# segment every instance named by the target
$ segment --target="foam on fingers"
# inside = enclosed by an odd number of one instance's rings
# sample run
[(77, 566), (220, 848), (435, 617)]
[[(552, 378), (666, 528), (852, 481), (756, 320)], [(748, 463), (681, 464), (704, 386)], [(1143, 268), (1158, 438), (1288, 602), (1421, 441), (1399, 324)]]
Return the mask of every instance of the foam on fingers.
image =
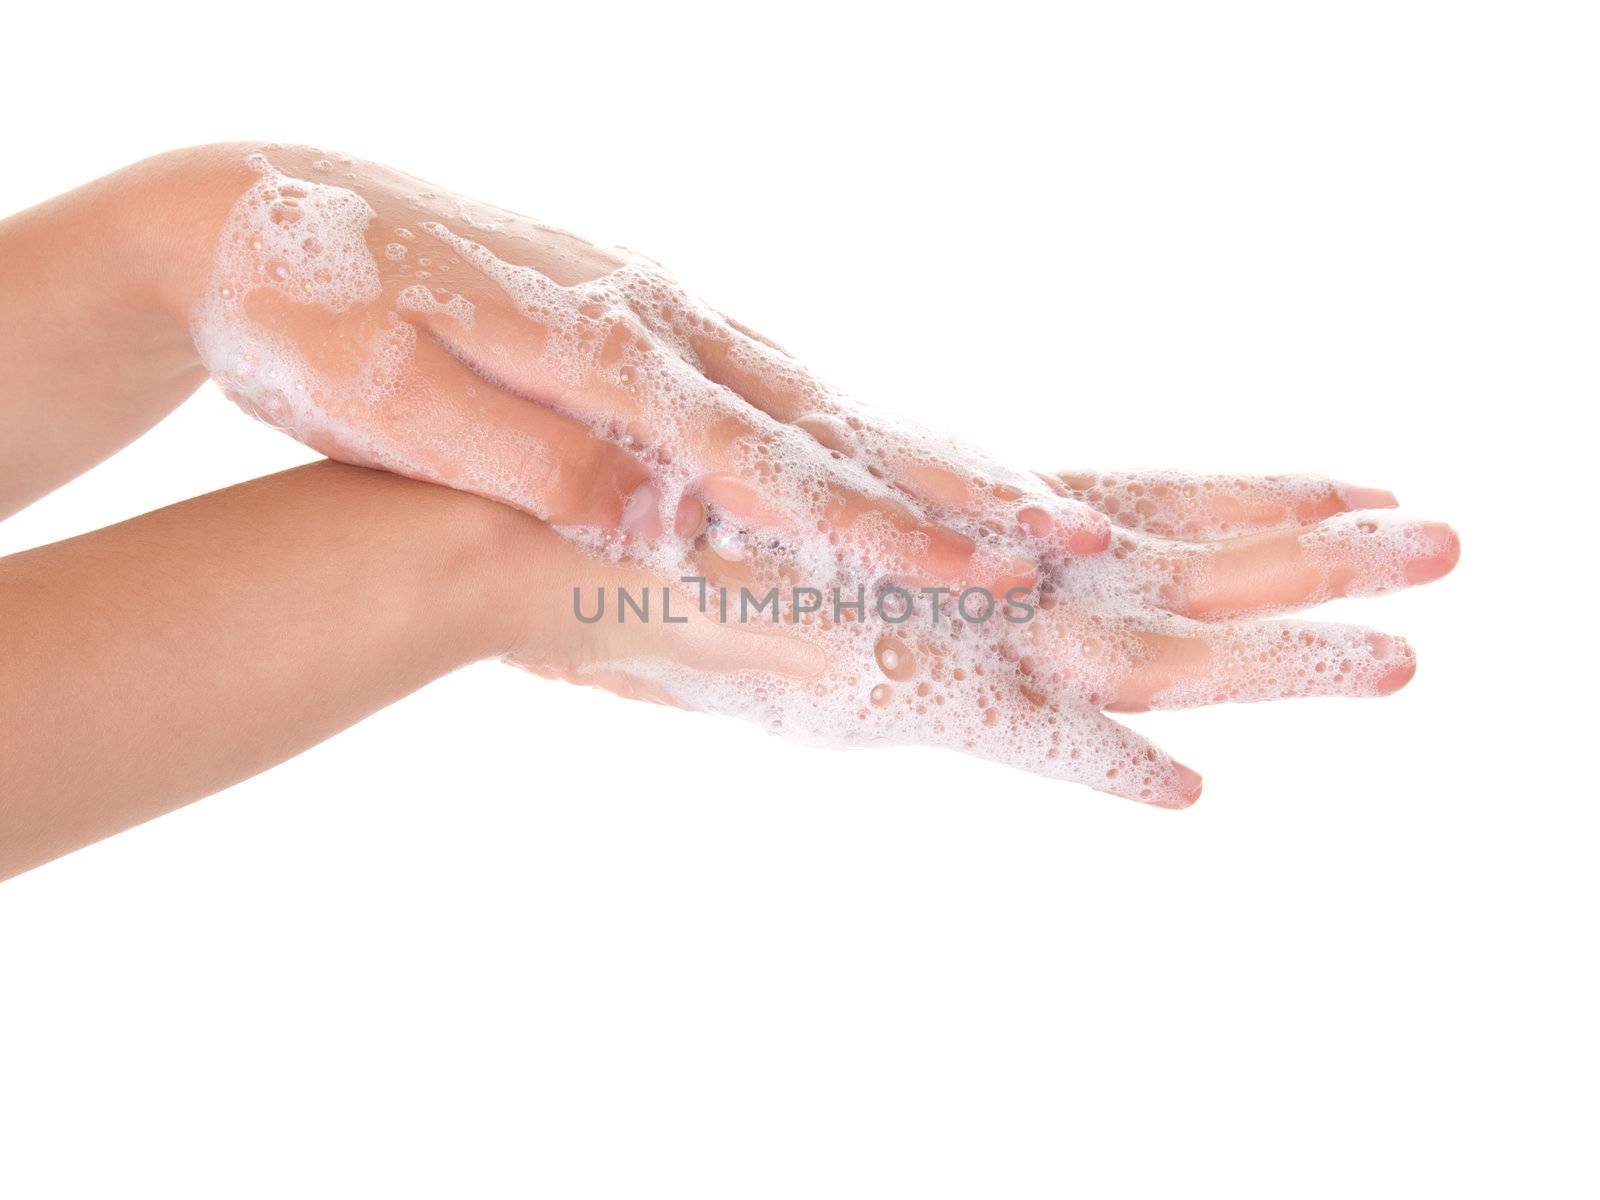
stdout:
[(1416, 653), (1404, 639), (1351, 624), (1278, 621), (1274, 622), (1244, 622), (1199, 633), (1183, 651), (1161, 646), (1119, 689), (1127, 707), (1165, 709), (1321, 696), (1374, 697), (1390, 694), (1409, 681), (1416, 669)]
[(1041, 477), (1059, 494), (1100, 510), (1119, 528), (1161, 537), (1197, 541), (1217, 541), (1265, 531), (1305, 526), (1342, 512), (1395, 507), (1395, 496), (1386, 490), (1343, 484), (1326, 477), (1305, 474), (1235, 475), (1148, 470), (1104, 472), (1068, 471), (1043, 473)]

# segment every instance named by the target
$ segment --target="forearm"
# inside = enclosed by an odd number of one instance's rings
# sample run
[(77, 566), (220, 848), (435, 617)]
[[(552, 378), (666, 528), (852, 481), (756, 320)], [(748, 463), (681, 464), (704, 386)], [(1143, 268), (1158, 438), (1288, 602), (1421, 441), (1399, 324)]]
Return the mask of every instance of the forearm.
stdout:
[(153, 426), (206, 378), (188, 330), (188, 300), (202, 275), (231, 194), (243, 186), (236, 156), (202, 149), (176, 152), (131, 166), (0, 222), (0, 261), (6, 264), (6, 285), (0, 292), (0, 519), (19, 509), (97, 463)]
[(208, 495), (95, 532), (0, 560), (0, 878), (10, 875), (191, 801), (284, 760), (452, 669), (510, 648), (526, 578), (513, 579), (553, 536), (526, 516), (489, 501), (375, 472), (324, 461)]

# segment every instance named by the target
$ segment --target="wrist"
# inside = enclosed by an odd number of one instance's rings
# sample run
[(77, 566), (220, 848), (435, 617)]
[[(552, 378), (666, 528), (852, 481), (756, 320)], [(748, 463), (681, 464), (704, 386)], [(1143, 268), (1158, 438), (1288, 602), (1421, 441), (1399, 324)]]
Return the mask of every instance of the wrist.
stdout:
[(541, 521), (501, 503), (473, 498), (481, 508), (473, 541), (479, 575), (477, 627), (485, 632), (492, 649), (485, 657), (496, 657), (543, 676), (579, 681), (596, 662), (659, 652), (660, 623), (643, 620), (620, 622), (612, 608), (602, 620), (580, 619), (576, 593), (582, 592), (584, 610), (592, 610), (597, 592), (615, 596), (624, 588), (637, 598), (648, 590), (658, 593), (664, 581), (631, 564), (604, 561), (585, 551)]
[(252, 175), (244, 159), (253, 147), (243, 143), (200, 146), (167, 152), (134, 164), (100, 181), (106, 187), (101, 206), (107, 214), (111, 238), (122, 259), (122, 276), (137, 303), (159, 313), (187, 336), (191, 311), (210, 278), (217, 242), (231, 207), (250, 185)]
[(446, 497), (451, 508), (448, 557), (443, 566), (455, 595), (454, 607), (468, 636), (473, 659), (502, 658), (539, 637), (540, 622), (538, 598), (547, 585), (546, 540), (555, 537), (537, 518), (490, 499), (427, 484)]

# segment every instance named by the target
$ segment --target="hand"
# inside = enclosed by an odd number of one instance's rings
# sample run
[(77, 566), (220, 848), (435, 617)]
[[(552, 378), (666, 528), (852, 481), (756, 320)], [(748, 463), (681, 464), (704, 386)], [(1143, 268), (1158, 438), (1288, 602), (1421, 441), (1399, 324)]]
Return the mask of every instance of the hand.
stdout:
[(608, 551), (626, 550), (661, 564), (712, 521), (791, 538), (833, 534), (838, 554), (940, 584), (1032, 582), (1039, 564), (1015, 549), (1015, 536), (1031, 533), (1045, 552), (1063, 558), (1104, 549), (1110, 528), (1094, 510), (971, 452), (865, 418), (770, 342), (687, 295), (654, 263), (450, 194), (388, 168), (304, 148), (211, 150), (208, 171), (223, 194), (238, 195), (221, 226), (215, 256), (191, 305), (196, 346), (212, 375), (238, 403), (332, 458), (385, 469), (503, 500)]
[[(1200, 776), (1103, 713), (1316, 695), (1379, 696), (1403, 687), (1415, 671), (1415, 656), (1404, 640), (1357, 626), (1252, 618), (1299, 609), (1336, 596), (1376, 594), (1439, 578), (1454, 567), (1460, 544), (1448, 526), (1359, 509), (1358, 505), (1394, 505), (1390, 494), (1309, 477), (1210, 477), (1168, 473), (1040, 477), (1053, 487), (1095, 505), (1124, 527), (1107, 555), (1070, 562), (1049, 573), (1030, 620), (968, 622), (947, 596), (938, 616), (926, 605), (905, 623), (886, 621), (871, 607), (861, 619), (833, 620), (826, 609), (775, 623), (719, 620), (680, 596), (681, 625), (662, 622), (662, 580), (631, 568), (598, 578), (569, 547), (544, 577), (583, 580), (583, 612), (593, 615), (597, 588), (607, 588), (612, 608), (582, 636), (552, 639), (552, 631), (580, 629), (562, 597), (546, 597), (534, 632), (508, 657), (523, 666), (635, 696), (754, 719), (769, 729), (831, 744), (914, 743), (947, 746), (1159, 806), (1184, 808), (1199, 795)], [(629, 623), (615, 611), (617, 588), (654, 596), (653, 620)], [(759, 594), (771, 582), (787, 582), (781, 567), (751, 562), (740, 581)], [(549, 657), (554, 639), (566, 655), (558, 664)]]

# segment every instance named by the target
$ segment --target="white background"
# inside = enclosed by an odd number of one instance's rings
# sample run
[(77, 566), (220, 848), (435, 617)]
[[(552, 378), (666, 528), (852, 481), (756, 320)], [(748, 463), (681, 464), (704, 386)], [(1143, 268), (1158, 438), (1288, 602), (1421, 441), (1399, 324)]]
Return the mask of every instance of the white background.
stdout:
[[(1597, 309), (1596, 40), (1574, 4), (1389, 3), (984, 5), (875, 17), (869, 8), (477, 5), (345, 15), (335, 6), (211, 5), (186, 15), (39, 5), (7, 17), (0, 212), (14, 211), (143, 155), (186, 143), (259, 136), (346, 149), (662, 259), (693, 287), (873, 404), (961, 432), (1020, 465), (1319, 471), (1397, 491), (1409, 512), (1453, 521), (1465, 548), (1454, 576), (1406, 595), (1329, 611), (1408, 634), (1422, 661), (1412, 686), (1384, 702), (1311, 701), (1132, 718), (1207, 779), (1195, 810), (1163, 813), (935, 751), (819, 753), (740, 727), (482, 667), (460, 672), (261, 778), (0, 886), (0, 1191), (9, 1196), (1003, 1197), (1221, 1194), (1594, 1195), (1596, 812), (1592, 510)], [(305, 460), (305, 451), (244, 418), (208, 388), (142, 442), (0, 528), (6, 553)]]

